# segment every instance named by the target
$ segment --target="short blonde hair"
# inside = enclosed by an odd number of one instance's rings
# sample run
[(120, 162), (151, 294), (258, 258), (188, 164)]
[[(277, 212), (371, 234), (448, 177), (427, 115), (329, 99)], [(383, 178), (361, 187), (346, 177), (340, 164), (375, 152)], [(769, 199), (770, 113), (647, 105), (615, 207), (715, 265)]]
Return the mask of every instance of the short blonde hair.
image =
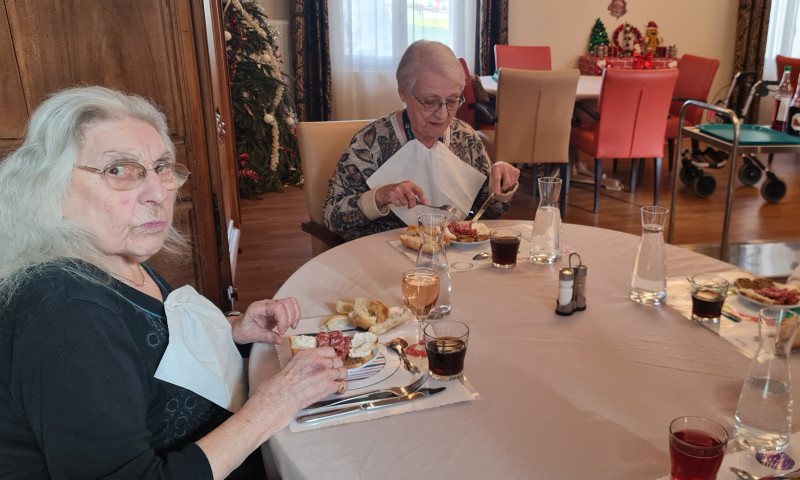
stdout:
[(406, 91), (411, 91), (423, 71), (432, 71), (458, 83), (463, 91), (465, 83), (465, 73), (460, 62), (451, 49), (444, 44), (436, 41), (418, 40), (411, 44), (404, 53), (398, 65), (396, 76), (399, 87)]

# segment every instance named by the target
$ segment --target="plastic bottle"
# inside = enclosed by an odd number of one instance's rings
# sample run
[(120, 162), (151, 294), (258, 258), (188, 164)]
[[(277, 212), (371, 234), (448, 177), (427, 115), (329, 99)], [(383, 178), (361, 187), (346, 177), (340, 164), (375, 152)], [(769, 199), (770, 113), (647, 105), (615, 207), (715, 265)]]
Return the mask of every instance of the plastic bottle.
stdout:
[(771, 126), (773, 130), (785, 132), (785, 121), (789, 104), (792, 98), (791, 75), (791, 67), (786, 65), (781, 80), (774, 94), (774, 103), (772, 115)]
[(794, 95), (789, 105), (785, 123), (785, 132), (791, 135), (800, 137), (800, 83), (799, 81)]
[(792, 345), (798, 326), (798, 315), (789, 309), (778, 307), (766, 307), (759, 310), (759, 344), (753, 358), (741, 391), (734, 419), (733, 433), (735, 438), (741, 446), (758, 451), (764, 450), (781, 451), (787, 446), (790, 438), (792, 418), (792, 401), (790, 363), (790, 354)]

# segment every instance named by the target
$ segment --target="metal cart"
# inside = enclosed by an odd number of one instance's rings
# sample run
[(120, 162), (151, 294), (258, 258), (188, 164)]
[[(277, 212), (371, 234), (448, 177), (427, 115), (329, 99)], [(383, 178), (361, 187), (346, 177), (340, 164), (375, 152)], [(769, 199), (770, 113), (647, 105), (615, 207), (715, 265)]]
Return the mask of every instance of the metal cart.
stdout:
[[(738, 156), (750, 154), (800, 153), (800, 139), (794, 144), (794, 137), (788, 136), (779, 132), (772, 132), (774, 141), (762, 143), (749, 143), (745, 145), (740, 145), (740, 136), (742, 129), (742, 125), (737, 114), (730, 109), (718, 107), (694, 100), (687, 100), (681, 108), (679, 120), (679, 125), (683, 124), (687, 108), (691, 105), (715, 112), (718, 115), (723, 115), (730, 120), (731, 135), (729, 139), (703, 131), (701, 126), (684, 127), (679, 129), (675, 145), (682, 146), (682, 136), (685, 135), (692, 139), (723, 150), (729, 152), (729, 180), (723, 222), (723, 226), (719, 258), (726, 261), (728, 246), (728, 232), (732, 202), (734, 181), (736, 177)], [(679, 168), (675, 168), (674, 173), (669, 226), (668, 242), (672, 244), (674, 233), (674, 221), (676, 210), (677, 189), (679, 182)], [(675, 148), (674, 166), (680, 165), (680, 148)]]

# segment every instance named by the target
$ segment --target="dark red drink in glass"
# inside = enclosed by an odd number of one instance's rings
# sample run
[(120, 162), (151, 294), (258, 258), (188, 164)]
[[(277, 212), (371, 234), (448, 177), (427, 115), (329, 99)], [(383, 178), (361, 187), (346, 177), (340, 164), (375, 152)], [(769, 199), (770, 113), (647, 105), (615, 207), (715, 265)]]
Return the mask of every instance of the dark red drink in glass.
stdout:
[(671, 431), (669, 446), (670, 451), (672, 480), (715, 480), (718, 471), (723, 459), (727, 440), (727, 435), (723, 440), (703, 430), (689, 429)]

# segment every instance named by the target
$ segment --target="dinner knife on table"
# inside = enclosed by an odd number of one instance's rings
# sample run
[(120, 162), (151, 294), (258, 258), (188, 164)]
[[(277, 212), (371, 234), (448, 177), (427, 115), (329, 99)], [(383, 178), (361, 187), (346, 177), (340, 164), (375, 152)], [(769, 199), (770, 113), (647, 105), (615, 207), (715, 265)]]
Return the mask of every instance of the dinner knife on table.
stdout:
[[(356, 403), (364, 403), (373, 401), (403, 396), (386, 390), (377, 390), (379, 391), (367, 392), (365, 393), (337, 399), (325, 400), (316, 402), (304, 408), (303, 410), (317, 410), (322, 408), (345, 405)], [(430, 394), (431, 388), (424, 388), (419, 390), (425, 392)]]
[(336, 418), (352, 413), (376, 409), (390, 406), (430, 396), (440, 392), (446, 389), (446, 387), (440, 387), (436, 388), (426, 388), (416, 392), (407, 395), (396, 397), (383, 399), (351, 406), (315, 413), (300, 416), (295, 419), (299, 423), (309, 423)]

